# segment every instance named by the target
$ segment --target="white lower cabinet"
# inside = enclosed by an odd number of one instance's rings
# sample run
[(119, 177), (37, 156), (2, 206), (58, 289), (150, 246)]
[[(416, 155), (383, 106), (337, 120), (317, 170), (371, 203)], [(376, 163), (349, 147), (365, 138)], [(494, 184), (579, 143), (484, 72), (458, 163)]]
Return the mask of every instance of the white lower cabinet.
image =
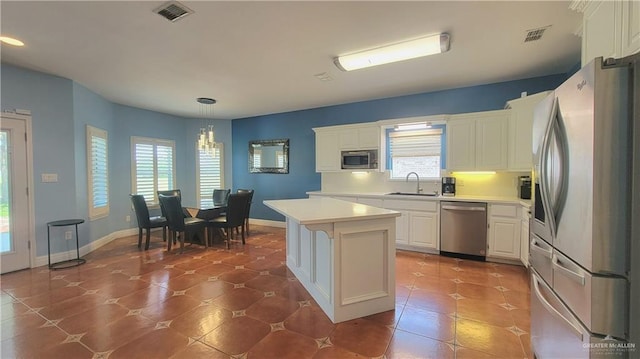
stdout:
[(529, 209), (522, 208), (521, 222), (520, 241), (520, 259), (524, 266), (527, 267), (529, 266), (529, 249), (530, 227), (529, 223), (530, 217)]
[(399, 211), (402, 215), (396, 219), (396, 243), (398, 248), (407, 249), (413, 249), (421, 251), (436, 252), (439, 250), (439, 224), (438, 201), (409, 201), (403, 200), (385, 199), (383, 204), (384, 208)]
[(491, 257), (515, 260), (520, 260), (521, 256), (520, 250), (521, 220), (519, 215), (520, 206), (516, 205), (498, 204), (489, 204), (489, 222), (488, 245), (487, 257)]

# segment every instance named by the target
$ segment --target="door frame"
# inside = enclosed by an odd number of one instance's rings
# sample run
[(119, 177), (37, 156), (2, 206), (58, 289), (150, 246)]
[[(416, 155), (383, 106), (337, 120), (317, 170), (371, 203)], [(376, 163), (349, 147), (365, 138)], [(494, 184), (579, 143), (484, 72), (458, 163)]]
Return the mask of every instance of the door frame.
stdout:
[(32, 124), (32, 115), (18, 114), (14, 112), (2, 112), (1, 117), (25, 122), (25, 126), (26, 140), (25, 144), (26, 148), (27, 164), (26, 162), (28, 195), (27, 201), (28, 211), (28, 238), (30, 245), (28, 246), (29, 250), (29, 268), (34, 268), (36, 264), (36, 246), (37, 246), (35, 234), (35, 217), (34, 194), (33, 157)]

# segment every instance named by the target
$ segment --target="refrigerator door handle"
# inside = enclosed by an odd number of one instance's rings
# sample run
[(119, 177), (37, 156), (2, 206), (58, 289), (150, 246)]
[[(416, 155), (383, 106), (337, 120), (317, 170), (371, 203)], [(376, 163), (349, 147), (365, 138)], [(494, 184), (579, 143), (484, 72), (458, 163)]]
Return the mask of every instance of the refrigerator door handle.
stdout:
[(566, 277), (575, 281), (582, 286), (586, 285), (585, 284), (585, 277), (579, 273), (576, 272), (562, 265), (562, 262), (558, 258), (558, 256), (554, 254), (552, 259), (552, 263), (554, 268), (558, 269), (560, 273)]
[(553, 126), (552, 130), (554, 135), (559, 153), (557, 158), (559, 163), (558, 172), (559, 172), (557, 185), (558, 187), (557, 195), (554, 199), (552, 206), (556, 229), (561, 220), (562, 214), (566, 200), (568, 183), (567, 169), (569, 160), (568, 157), (568, 141), (566, 131), (562, 119), (562, 115), (560, 108), (559, 102), (556, 98), (555, 104), (556, 108), (554, 111), (555, 115), (553, 119)]
[(551, 259), (552, 257), (552, 250), (547, 250), (539, 246), (538, 242), (535, 237), (533, 238), (532, 238), (530, 243), (531, 245), (531, 250), (532, 250), (539, 253), (544, 255), (544, 257)]
[(536, 296), (545, 309), (567, 325), (582, 342), (583, 338), (583, 332), (578, 328), (566, 318), (547, 301), (542, 294), (539, 287), (539, 279), (534, 274), (533, 278), (534, 290)]
[(552, 137), (556, 115), (558, 107), (558, 98), (555, 96), (552, 107), (541, 145), (539, 170), (540, 168), (540, 191), (543, 208), (546, 215), (546, 222), (548, 223), (552, 238), (555, 238), (556, 234), (556, 228), (554, 208), (551, 203), (550, 180), (548, 170), (550, 151)]

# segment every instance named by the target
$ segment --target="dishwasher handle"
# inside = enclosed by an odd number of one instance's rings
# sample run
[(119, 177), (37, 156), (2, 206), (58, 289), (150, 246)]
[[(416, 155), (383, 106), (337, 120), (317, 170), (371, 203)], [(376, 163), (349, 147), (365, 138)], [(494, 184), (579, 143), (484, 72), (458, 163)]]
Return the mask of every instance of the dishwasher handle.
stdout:
[(445, 210), (449, 210), (468, 211), (486, 211), (486, 207), (475, 206), (471, 207), (469, 206), (464, 206), (446, 205), (442, 205), (441, 208)]

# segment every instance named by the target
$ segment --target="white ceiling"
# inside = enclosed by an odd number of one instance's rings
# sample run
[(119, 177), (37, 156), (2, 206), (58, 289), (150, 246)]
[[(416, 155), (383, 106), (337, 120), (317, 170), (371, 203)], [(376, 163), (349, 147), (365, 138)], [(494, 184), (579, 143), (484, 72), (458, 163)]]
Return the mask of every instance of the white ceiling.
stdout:
[[(580, 61), (580, 38), (574, 34), (580, 29), (581, 14), (569, 9), (569, 1), (489, 1), (337, 2), (306, 1), (290, 2), (182, 1), (196, 12), (172, 24), (152, 11), (165, 1), (37, 2), (2, 0), (1, 5), (1, 34), (17, 37), (27, 44), (21, 48), (2, 45), (2, 62), (69, 78), (113, 102), (186, 117), (198, 117), (200, 110), (195, 100), (198, 96), (218, 99), (214, 109), (214, 118), (229, 119), (498, 82), (566, 72)], [(439, 32), (448, 32), (451, 37), (451, 50), (444, 54), (349, 72), (339, 71), (332, 62), (334, 56)], [(551, 25), (540, 41), (524, 43), (526, 30)], [(320, 81), (313, 75), (327, 72), (333, 81)]]

